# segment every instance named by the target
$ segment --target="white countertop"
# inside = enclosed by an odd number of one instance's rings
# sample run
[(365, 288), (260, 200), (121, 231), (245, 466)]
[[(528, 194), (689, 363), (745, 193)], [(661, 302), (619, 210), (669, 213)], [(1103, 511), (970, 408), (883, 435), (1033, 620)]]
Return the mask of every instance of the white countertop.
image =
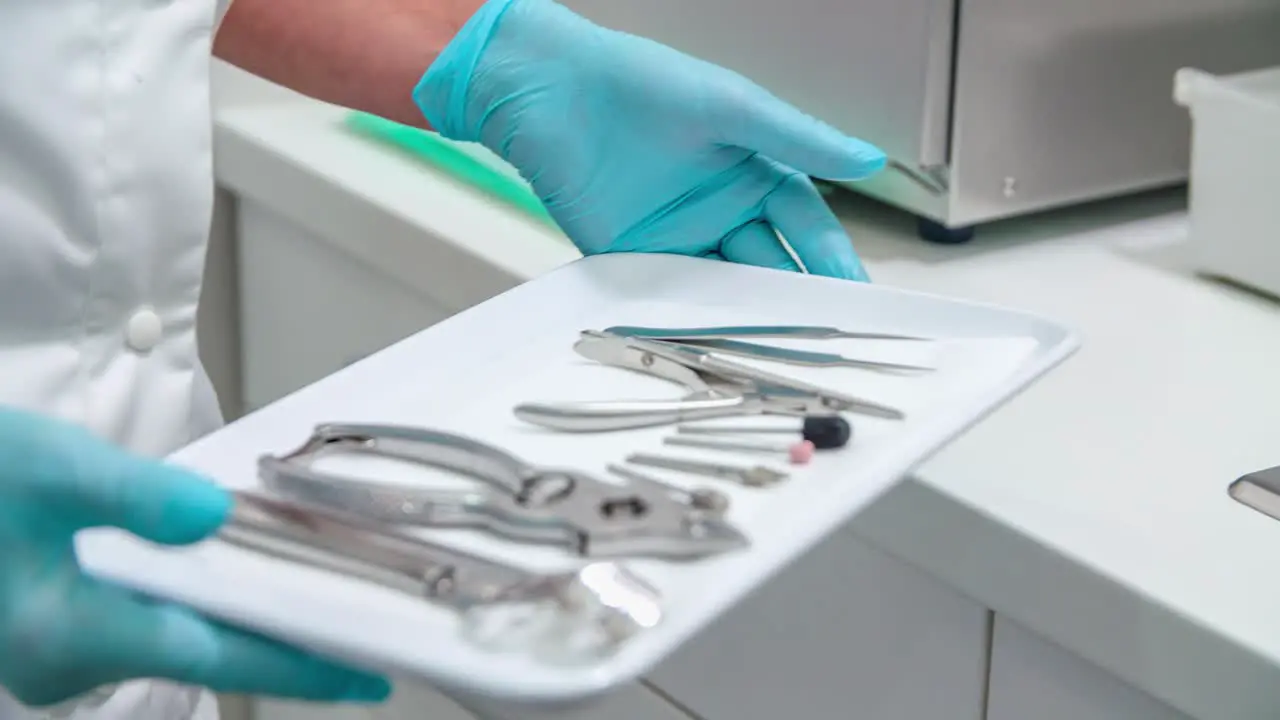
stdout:
[[(860, 198), (843, 195), (836, 203), (876, 281), (1003, 304), (1053, 316), (1081, 328), (1086, 346), (1075, 358), (921, 469), (921, 480), (905, 483), (856, 522), (852, 530), (945, 579), (968, 594), (1195, 717), (1273, 718), (1280, 707), (1280, 577), (1271, 576), (1272, 548), (1280, 548), (1280, 524), (1230, 501), (1224, 488), (1240, 474), (1280, 463), (1280, 405), (1267, 390), (1280, 349), (1280, 306), (1196, 278), (1186, 270), (1185, 224), (1179, 195), (1167, 193), (992, 226), (967, 247), (933, 247), (914, 238), (909, 218)], [(265, 199), (313, 227), (352, 228), (348, 248), (354, 257), (412, 281), (415, 262), (458, 262), (458, 281), (432, 291), (469, 305), (494, 288), (540, 274), (578, 256), (559, 235), (413, 161), (337, 130), (340, 110), (291, 100), (226, 106), (217, 119), (219, 180), (238, 192)]]
[(855, 524), (858, 532), (1196, 718), (1273, 718), (1280, 709), (1280, 579), (1268, 572), (1280, 539), (1280, 524), (1234, 502), (1224, 492), (1228, 483), (1244, 473), (1280, 464), (1280, 405), (1273, 397), (1275, 359), (1280, 356), (1280, 306), (1197, 278), (1189, 270), (1185, 221), (1174, 199), (1149, 198), (1092, 210), (1098, 223), (1073, 227), (1053, 221), (1079, 220), (1081, 213), (998, 226), (966, 248), (940, 248), (886, 237), (883, 225), (859, 238), (872, 276), (882, 282), (1009, 305), (1059, 318), (1081, 329), (1085, 344), (1075, 357), (923, 467), (920, 482), (905, 485)]

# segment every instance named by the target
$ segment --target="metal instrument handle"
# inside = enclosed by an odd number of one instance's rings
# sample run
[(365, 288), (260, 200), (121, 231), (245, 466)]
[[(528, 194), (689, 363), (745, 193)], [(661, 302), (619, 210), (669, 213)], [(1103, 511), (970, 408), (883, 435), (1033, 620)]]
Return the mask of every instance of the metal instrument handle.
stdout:
[(564, 432), (602, 432), (646, 428), (699, 420), (746, 415), (765, 411), (762, 405), (742, 397), (699, 400), (652, 401), (613, 401), (566, 403), (524, 403), (513, 409), (516, 418), (534, 425)]
[(900, 420), (905, 418), (905, 413), (898, 409), (814, 385), (809, 383), (712, 356), (709, 351), (692, 346), (667, 342), (626, 338), (626, 342), (634, 347), (695, 369), (724, 377), (738, 378), (762, 386), (772, 386), (811, 395), (819, 399), (831, 410), (856, 412), (882, 418)]
[(622, 336), (654, 340), (684, 340), (749, 338), (758, 339), (862, 339), (919, 340), (923, 338), (895, 334), (848, 332), (833, 327), (811, 326), (731, 326), (692, 328), (652, 328), (633, 326), (616, 326), (604, 329), (605, 333)]
[(391, 531), (356, 516), (309, 504), (281, 500), (251, 492), (237, 491), (231, 516), (220, 530), (217, 537), (226, 543), (276, 558), (376, 583), (385, 587), (440, 602), (459, 610), (498, 600), (511, 588), (527, 585), (532, 577), (529, 573), (428, 542), (413, 536)]
[(851, 358), (839, 354), (798, 350), (735, 340), (718, 339), (706, 340), (680, 340), (680, 344), (693, 346), (711, 351), (735, 356), (765, 360), (799, 366), (814, 367), (853, 367), (876, 370), (915, 372), (930, 372), (936, 369), (926, 366)]
[(368, 582), (443, 604), (462, 614), (464, 633), (472, 640), (501, 650), (529, 640), (535, 653), (550, 660), (576, 662), (609, 655), (636, 634), (657, 625), (665, 614), (658, 590), (620, 564), (594, 563), (563, 573), (532, 573), (369, 525), (366, 521), (322, 508), (312, 507), (242, 491), (236, 492), (232, 515), (217, 535), (223, 542), (258, 554)]
[(601, 364), (630, 370), (669, 381), (683, 386), (689, 393), (697, 395), (712, 395), (714, 391), (697, 371), (679, 363), (628, 346), (624, 338), (592, 331), (584, 331), (574, 346), (574, 350), (583, 357)]
[(762, 487), (772, 485), (788, 478), (787, 474), (762, 466), (737, 466), (713, 463), (646, 453), (635, 453), (626, 457), (626, 462), (638, 465), (725, 479), (731, 479), (750, 487)]
[(282, 458), (264, 456), (259, 459), (259, 476), (270, 490), (296, 500), (355, 514), (384, 523), (445, 527), (467, 527), (482, 524), (485, 516), (492, 513), (498, 500), (491, 491), (443, 491), (420, 488), (407, 485), (367, 481), (319, 471)]
[(404, 460), (451, 471), (480, 480), (512, 494), (522, 492), (524, 479), (536, 472), (530, 465), (500, 449), (464, 436), (419, 427), (388, 425), (354, 424), (326, 424), (317, 427), (311, 438), (302, 448), (280, 459), (294, 462), (307, 462), (324, 454), (339, 452), (371, 455)]
[[(522, 542), (548, 543), (580, 549), (590, 528), (582, 524), (582, 518), (568, 513), (565, 500), (579, 490), (580, 482), (560, 472), (543, 472), (495, 448), (464, 437), (421, 428), (377, 425), (324, 425), (317, 428), (311, 439), (296, 451), (281, 457), (267, 455), (259, 458), (259, 474), (266, 487), (288, 497), (391, 524), (482, 529)], [(451, 491), (355, 478), (321, 471), (308, 465), (318, 457), (339, 452), (387, 457), (442, 468), (485, 481), (501, 491)]]

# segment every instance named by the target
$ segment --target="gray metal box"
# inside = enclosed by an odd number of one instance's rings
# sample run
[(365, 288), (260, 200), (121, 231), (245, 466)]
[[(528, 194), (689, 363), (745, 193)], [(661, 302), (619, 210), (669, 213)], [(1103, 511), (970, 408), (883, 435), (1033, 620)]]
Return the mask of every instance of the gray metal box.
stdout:
[[(785, 99), (847, 132), (878, 144), (895, 160), (938, 180), (939, 192), (930, 193), (902, 173), (885, 173), (854, 188), (952, 230), (1068, 204), (1181, 183), (1187, 176), (1189, 133), (1187, 115), (1173, 103), (1169, 89), (1175, 71), (1186, 65), (1221, 74), (1280, 64), (1280, 0), (562, 0), (570, 7), (605, 26), (644, 35), (743, 73)], [(963, 239), (962, 233), (933, 233), (940, 239)]]

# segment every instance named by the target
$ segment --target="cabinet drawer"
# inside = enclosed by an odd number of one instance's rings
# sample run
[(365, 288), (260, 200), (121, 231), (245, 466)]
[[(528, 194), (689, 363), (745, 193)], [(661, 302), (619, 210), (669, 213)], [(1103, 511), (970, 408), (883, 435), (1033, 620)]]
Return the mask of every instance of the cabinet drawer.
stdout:
[(239, 253), (240, 312), (243, 393), (246, 409), (253, 410), (323, 378), (341, 368), (458, 312), (378, 271), (261, 204), (241, 198), (238, 205), (237, 226)]
[(859, 720), (981, 720), (986, 679), (989, 614), (986, 609), (924, 573), (843, 532), (829, 539), (699, 636), (649, 677), (656, 686), (698, 717), (710, 720), (826, 720), (855, 717)]
[(398, 684), (395, 694), (388, 703), (377, 707), (340, 707), (264, 700), (257, 703), (254, 720), (693, 720), (641, 685), (628, 686), (588, 706), (544, 711), (522, 707), (465, 702), (461, 704), (426, 686), (411, 684)]
[(1193, 720), (1187, 716), (1122, 681), (1096, 666), (997, 614), (993, 632), (988, 720)]

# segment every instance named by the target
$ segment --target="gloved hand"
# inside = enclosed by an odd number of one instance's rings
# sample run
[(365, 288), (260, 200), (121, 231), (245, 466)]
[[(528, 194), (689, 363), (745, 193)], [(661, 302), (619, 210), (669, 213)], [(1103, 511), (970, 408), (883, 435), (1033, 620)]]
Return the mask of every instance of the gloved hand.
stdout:
[(585, 254), (636, 251), (723, 257), (730, 261), (783, 269), (798, 269), (772, 230), (782, 233), (811, 273), (858, 280), (867, 279), (849, 239), (808, 179), (860, 180), (883, 168), (887, 159), (876, 147), (846, 136), (791, 107), (739, 75), (648, 40), (599, 27), (550, 0), (489, 0), (465, 25), (428, 70), (413, 95), (429, 123), (447, 139), (479, 142), (511, 163), (531, 184), (559, 225)]
[(189, 544), (212, 534), (228, 516), (231, 499), (226, 492), (186, 471), (130, 455), (95, 438), (82, 429), (23, 412), (0, 408), (0, 683), (25, 704), (37, 706), (58, 702), (107, 684), (140, 677), (159, 677), (227, 692), (266, 694), (314, 700), (378, 701), (390, 693), (385, 680), (346, 670), (271, 641), (223, 627), (183, 608), (151, 601), (80, 572), (71, 538), (78, 529), (115, 525), (156, 543)]

